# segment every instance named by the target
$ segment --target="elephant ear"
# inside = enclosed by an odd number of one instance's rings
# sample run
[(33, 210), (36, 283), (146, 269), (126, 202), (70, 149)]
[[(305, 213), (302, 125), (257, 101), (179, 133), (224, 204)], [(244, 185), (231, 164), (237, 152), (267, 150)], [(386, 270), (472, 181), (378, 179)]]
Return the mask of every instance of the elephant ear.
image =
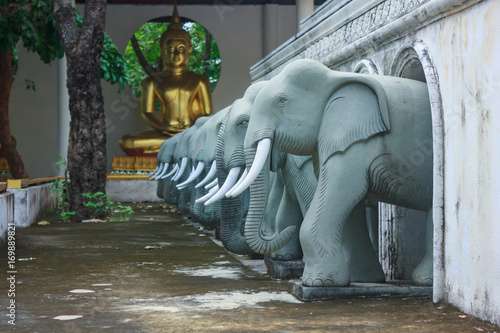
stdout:
[(330, 98), (327, 103), (325, 108), (318, 138), (318, 149), (320, 161), (326, 162), (332, 155), (346, 151), (351, 145), (357, 142), (364, 141), (377, 134), (389, 131), (390, 127), (389, 115), (387, 99), (385, 91), (381, 84), (372, 78), (366, 77), (356, 77), (337, 80)]

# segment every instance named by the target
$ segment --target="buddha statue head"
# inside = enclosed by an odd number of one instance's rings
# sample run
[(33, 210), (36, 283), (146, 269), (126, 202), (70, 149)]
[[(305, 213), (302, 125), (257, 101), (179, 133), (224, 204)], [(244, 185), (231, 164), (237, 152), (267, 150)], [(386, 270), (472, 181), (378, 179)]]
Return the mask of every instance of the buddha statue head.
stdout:
[(175, 72), (182, 71), (188, 66), (190, 54), (192, 50), (191, 37), (182, 27), (176, 6), (174, 4), (174, 8), (171, 23), (161, 37), (160, 42), (160, 48), (164, 66), (167, 70)]

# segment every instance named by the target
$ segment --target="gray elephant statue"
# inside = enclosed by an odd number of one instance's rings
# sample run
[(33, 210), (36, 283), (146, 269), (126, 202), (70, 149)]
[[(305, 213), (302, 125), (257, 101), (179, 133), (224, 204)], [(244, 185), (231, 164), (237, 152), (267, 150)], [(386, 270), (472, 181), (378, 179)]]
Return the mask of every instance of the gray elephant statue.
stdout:
[[(236, 174), (236, 178), (240, 177), (243, 173), (245, 169), (245, 161), (243, 149), (243, 143), (249, 119), (249, 114), (256, 95), (264, 86), (265, 82), (259, 82), (248, 87), (243, 97), (237, 100), (233, 103), (224, 120), (219, 131), (216, 149), (217, 177), (220, 184), (226, 184), (228, 176), (231, 172)], [(248, 209), (249, 197), (249, 191), (245, 191), (242, 195), (236, 198), (229, 198), (225, 197), (225, 193), (220, 193), (220, 205), (221, 209), (220, 224), (220, 235), (221, 241), (227, 250), (233, 253), (252, 256), (255, 253), (249, 248), (243, 235), (244, 223)], [(232, 184), (236, 184), (233, 179)]]
[(196, 199), (204, 196), (208, 192), (204, 185), (215, 179), (216, 169), (216, 145), (219, 130), (226, 115), (230, 107), (227, 107), (208, 117), (210, 117), (191, 138), (189, 155), (189, 159), (192, 165), (195, 166), (193, 171), (189, 176), (187, 180), (177, 186), (182, 192), (191, 184), (191, 188), (190, 210), (193, 221), (200, 223), (204, 228), (213, 229), (219, 226), (220, 218), (220, 202), (213, 205), (206, 206), (202, 203), (197, 203)]
[[(366, 212), (361, 206), (365, 199), (373, 199), (427, 212), (426, 223), (427, 236), (425, 257), (413, 273), (413, 280), (417, 283), (432, 284), (432, 153), (423, 154), (423, 148), (432, 145), (432, 125), (429, 99), (426, 83), (395, 77), (348, 73), (334, 71), (314, 60), (297, 60), (287, 66), (260, 91), (253, 104), (252, 116), (249, 123), (244, 146), (247, 165), (251, 165), (248, 175), (238, 188), (232, 190), (232, 196), (241, 193), (252, 183), (250, 209), (258, 209), (262, 203), (252, 201), (256, 193), (262, 191), (262, 180), (269, 171), (278, 169), (281, 152), (299, 155), (312, 155), (318, 182), (311, 204), (300, 229), (300, 237), (305, 265), (302, 281), (304, 286), (348, 286), (351, 280), (349, 266), (343, 253), (342, 240), (344, 225), (354, 219), (353, 215)], [(292, 237), (294, 227), (290, 226), (271, 235), (260, 232), (260, 221), (246, 221), (245, 230), (250, 246), (259, 253), (269, 253)]]
[(174, 153), (174, 159), (179, 167), (178, 171), (172, 178), (172, 191), (179, 191), (178, 207), (180, 212), (184, 215), (190, 216), (190, 204), (192, 187), (186, 188), (188, 189), (180, 192), (176, 185), (185, 182), (190, 174), (187, 170), (191, 170), (192, 166), (191, 162), (188, 157), (191, 149), (190, 145), (192, 136), (199, 130), (204, 123), (208, 121), (209, 116), (198, 117), (195, 124), (183, 131), (182, 136), (178, 144)]
[(177, 173), (176, 165), (174, 161), (174, 153), (178, 143), (182, 137), (182, 133), (179, 133), (163, 142), (157, 155), (157, 163), (158, 167), (156, 172), (149, 178), (152, 180), (157, 180), (157, 196), (164, 199), (168, 204), (177, 205), (178, 201), (178, 191), (172, 192), (172, 183), (171, 178), (176, 171)]

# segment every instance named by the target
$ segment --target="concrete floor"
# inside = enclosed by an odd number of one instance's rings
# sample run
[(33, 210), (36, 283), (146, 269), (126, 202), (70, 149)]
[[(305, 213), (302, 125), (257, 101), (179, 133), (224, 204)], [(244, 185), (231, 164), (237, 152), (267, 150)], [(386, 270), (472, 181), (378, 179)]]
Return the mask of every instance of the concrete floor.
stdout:
[[(4, 291), (0, 296), (3, 313), (0, 325), (0, 332), (275, 332), (500, 332), (499, 327), (473, 318), (446, 304), (433, 304), (430, 298), (396, 298), (352, 299), (302, 303), (287, 293), (287, 282), (272, 280), (262, 272), (262, 261), (251, 261), (244, 257), (235, 257), (214, 242), (211, 236), (199, 230), (186, 219), (176, 214), (168, 213), (169, 209), (160, 204), (142, 204), (134, 207), (136, 212), (130, 222), (82, 223), (53, 223), (45, 226), (36, 225), (26, 229), (17, 229), (16, 252), (15, 297), (8, 297), (9, 286), (5, 284), (8, 268), (6, 248), (2, 249), (0, 261)], [(12, 299), (16, 300), (15, 327), (8, 323), (6, 305)]]

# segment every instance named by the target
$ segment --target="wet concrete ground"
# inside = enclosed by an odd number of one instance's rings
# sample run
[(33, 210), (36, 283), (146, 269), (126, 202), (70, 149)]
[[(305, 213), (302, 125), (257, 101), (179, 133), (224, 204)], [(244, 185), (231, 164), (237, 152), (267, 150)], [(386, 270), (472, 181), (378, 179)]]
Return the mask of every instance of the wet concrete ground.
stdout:
[[(15, 297), (9, 297), (6, 280), (8, 268), (6, 248), (2, 249), (0, 261), (3, 291), (0, 295), (1, 313), (0, 332), (279, 332), (500, 332), (499, 327), (473, 318), (446, 304), (434, 304), (430, 298), (397, 298), (353, 299), (302, 303), (287, 293), (287, 281), (275, 281), (257, 271), (262, 268), (262, 261), (252, 261), (255, 270), (251, 269), (236, 258), (214, 242), (211, 236), (199, 230), (183, 217), (170, 213), (159, 204), (146, 204), (135, 207), (136, 213), (130, 222), (83, 223), (54, 223), (17, 230), (16, 251)], [(9, 325), (6, 306), (12, 298), (16, 301), (15, 326)]]

